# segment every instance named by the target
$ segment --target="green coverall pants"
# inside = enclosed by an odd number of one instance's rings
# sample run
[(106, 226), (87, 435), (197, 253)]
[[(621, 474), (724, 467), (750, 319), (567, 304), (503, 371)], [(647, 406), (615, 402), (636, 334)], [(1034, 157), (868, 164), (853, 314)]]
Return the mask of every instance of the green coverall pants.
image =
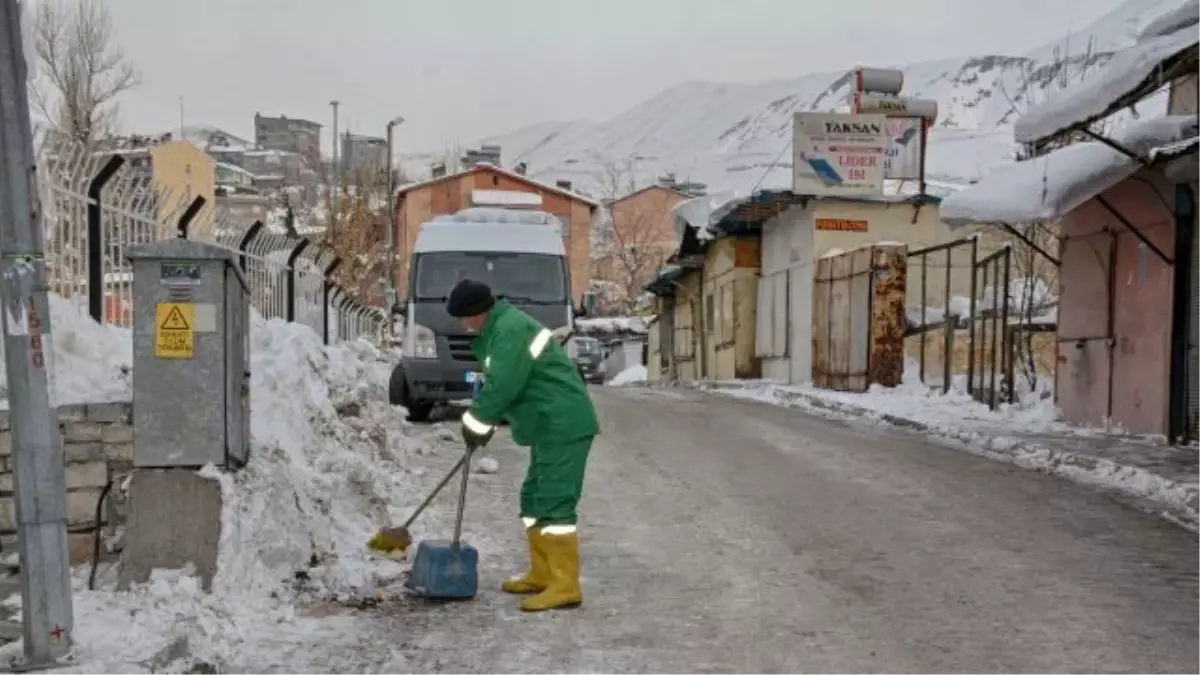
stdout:
[(538, 526), (553, 525), (574, 525), (577, 521), (576, 509), (581, 496), (587, 459), (595, 436), (587, 436), (579, 439), (541, 443), (531, 446), (529, 467), (520, 491), (520, 517), (525, 518), (535, 518)]

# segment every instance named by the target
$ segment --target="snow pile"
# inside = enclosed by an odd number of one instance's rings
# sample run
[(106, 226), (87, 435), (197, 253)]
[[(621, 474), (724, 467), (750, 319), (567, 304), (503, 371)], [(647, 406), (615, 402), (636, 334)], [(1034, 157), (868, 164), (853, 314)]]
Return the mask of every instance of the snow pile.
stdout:
[(1173, 10), (1162, 15), (1147, 24), (1137, 36), (1137, 41), (1141, 43), (1153, 38), (1171, 34), (1180, 29), (1200, 23), (1200, 4), (1193, 0), (1185, 0), (1185, 2)]
[(231, 476), (207, 468), (201, 473), (221, 482), (225, 499), (217, 574), (211, 594), (200, 593), (195, 579), (176, 572), (163, 572), (148, 584), (126, 593), (81, 590), (76, 597), (78, 661), (89, 672), (186, 669), (198, 664), (289, 663), (294, 670), (321, 670), (320, 665), (303, 661), (316, 632), (327, 646), (356, 639), (345, 617), (308, 618), (297, 615), (297, 603), (339, 597), (367, 597), (399, 572), (394, 562), (370, 560), (362, 545), (380, 524), (393, 521), (409, 504), (390, 501), (415, 497), (405, 466), (408, 452), (423, 453), (437, 439), (394, 437), (390, 430), (406, 426), (401, 412), (386, 405), (385, 389), (391, 363), (374, 346), (358, 341), (323, 347), (311, 328), (276, 319), (266, 321), (253, 317), (251, 339), (252, 456), (247, 468)]
[(938, 433), (955, 436), (966, 427), (979, 432), (997, 432), (1015, 429), (1028, 433), (1070, 433), (1079, 431), (1058, 421), (1058, 415), (1048, 391), (1033, 392), (1015, 405), (1001, 405), (994, 411), (974, 400), (966, 390), (966, 377), (955, 377), (949, 392), (943, 394), (940, 389), (931, 389), (920, 381), (917, 363), (910, 358), (906, 363), (901, 385), (891, 388), (874, 385), (866, 392), (859, 393), (828, 390), (807, 386), (771, 386), (749, 389), (743, 394), (733, 394), (763, 400), (777, 400), (776, 390), (809, 395), (831, 403), (865, 408), (873, 418), (882, 419), (891, 418), (915, 421)]
[[(1115, 103), (1138, 90), (1167, 61), (1196, 46), (1200, 36), (1194, 24), (1193, 9), (1185, 20), (1182, 15), (1162, 17), (1166, 23), (1152, 22), (1147, 28), (1147, 34), (1136, 45), (1117, 52), (1098, 75), (1053, 95), (1047, 102), (1023, 114), (1014, 125), (1014, 138), (1019, 143), (1031, 143), (1041, 141), (1075, 125), (1099, 119), (1112, 111)], [(1163, 35), (1161, 31), (1168, 30), (1174, 24), (1176, 31)]]
[(620, 333), (647, 333), (646, 325), (648, 317), (636, 316), (619, 316), (617, 317), (607, 317), (585, 318), (576, 319), (575, 324), (577, 333), (584, 336), (605, 335)]
[[(47, 351), (52, 379), (50, 384), (52, 403), (58, 405), (131, 400), (132, 341), (130, 331), (124, 328), (96, 323), (72, 302), (55, 294), (48, 294), (51, 319), (52, 349)], [(8, 391), (6, 370), (0, 361), (0, 408), (8, 408)], [(3, 352), (3, 344), (0, 340), (0, 359)]]
[(648, 375), (647, 368), (642, 365), (634, 365), (622, 371), (606, 383), (610, 386), (619, 386), (640, 383), (644, 383), (647, 379)]
[[(1079, 142), (1038, 157), (1003, 167), (972, 186), (950, 196), (941, 203), (940, 214), (943, 221), (952, 226), (976, 223), (1025, 223), (1054, 220), (1134, 174), (1142, 165), (1124, 154), (1100, 142)], [(1137, 154), (1147, 157), (1154, 148), (1197, 136), (1197, 119), (1195, 115), (1172, 115), (1139, 121), (1128, 125), (1114, 134), (1117, 143)]]

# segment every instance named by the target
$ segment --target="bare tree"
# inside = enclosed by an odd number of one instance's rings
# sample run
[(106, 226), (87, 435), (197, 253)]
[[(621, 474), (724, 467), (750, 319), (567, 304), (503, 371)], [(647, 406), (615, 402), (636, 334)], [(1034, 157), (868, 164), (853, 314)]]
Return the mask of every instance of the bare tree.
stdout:
[(38, 61), (37, 78), (31, 84), (31, 99), (36, 112), (63, 135), (89, 148), (99, 139), (114, 134), (118, 112), (117, 97), (141, 83), (139, 73), (127, 60), (123, 51), (115, 42), (111, 15), (101, 0), (40, 0), (33, 18), (33, 44)]
[(617, 203), (638, 191), (633, 159), (617, 161), (603, 161), (594, 179), (600, 188), (603, 210), (597, 229), (593, 234), (592, 259), (598, 278), (590, 285), (599, 292), (598, 300), (604, 310), (626, 313), (632, 310), (645, 287), (674, 248), (663, 239), (663, 223), (669, 219), (672, 208), (678, 200), (669, 199), (665, 194), (660, 198), (648, 198), (637, 203)]
[(327, 225), (323, 241), (342, 261), (335, 274), (337, 282), (350, 295), (365, 304), (378, 289), (380, 281), (386, 279), (387, 265), (386, 229), (389, 225), (385, 182), (378, 171), (364, 170), (353, 173), (343, 184), (341, 213), (329, 215), (336, 220), (336, 228)]
[[(1039, 356), (1037, 333), (1028, 328), (1047, 314), (1056, 311), (1059, 280), (1059, 268), (1036, 249), (1055, 257), (1059, 255), (1061, 236), (1057, 221), (1014, 224), (1012, 228), (1012, 259), (1014, 284), (1007, 292), (1020, 325), (1027, 328), (1015, 333), (1014, 356), (1014, 369), (1029, 392), (1038, 391), (1040, 372), (1053, 371), (1054, 363), (1046, 363)], [(1112, 55), (1095, 52), (1094, 39), (1089, 38), (1082, 55), (1072, 56), (1069, 52), (1069, 45), (1055, 49), (1051, 62), (1040, 66), (1028, 61), (1022, 68), (1017, 91), (1011, 94), (1002, 83), (999, 88), (1010, 107), (1008, 115), (1018, 115), (1043, 102), (1048, 92), (1064, 89), (1085, 79)], [(1074, 143), (1089, 140), (1089, 134), (1104, 135), (1109, 131), (1110, 120), (1101, 120), (1089, 126), (1088, 133), (1080, 132), (1061, 135), (1044, 142), (1024, 145), (1017, 149), (1017, 161), (1027, 161)]]

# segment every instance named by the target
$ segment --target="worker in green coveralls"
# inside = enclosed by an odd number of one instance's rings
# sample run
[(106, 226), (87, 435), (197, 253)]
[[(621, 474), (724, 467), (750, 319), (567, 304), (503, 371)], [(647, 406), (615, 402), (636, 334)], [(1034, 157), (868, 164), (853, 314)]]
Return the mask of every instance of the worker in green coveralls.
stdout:
[(574, 363), (547, 328), (503, 299), (496, 300), (487, 284), (465, 278), (453, 288), (445, 305), (449, 314), (460, 319), (465, 328), (476, 335), (471, 348), (483, 372), (483, 387), (462, 418), (462, 437), (472, 450), (485, 446), (502, 420), (508, 420), (514, 442), (531, 448), (528, 470), (520, 494), (520, 516), (525, 526), (531, 554), (530, 568), (524, 575), (504, 580), (502, 591), (517, 594), (537, 594), (522, 601), (521, 609), (531, 611), (576, 607), (582, 604), (576, 510), (582, 489), (587, 458), (599, 425), (592, 401)]

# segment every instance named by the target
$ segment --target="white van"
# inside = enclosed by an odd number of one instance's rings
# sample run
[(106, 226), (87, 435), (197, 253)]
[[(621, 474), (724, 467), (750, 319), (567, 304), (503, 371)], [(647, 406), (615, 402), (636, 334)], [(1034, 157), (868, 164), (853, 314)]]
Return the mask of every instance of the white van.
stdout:
[(574, 317), (583, 313), (583, 298), (579, 310), (572, 306), (568, 257), (563, 245), (562, 223), (552, 214), (536, 211), (517, 211), (494, 208), (472, 208), (436, 218), (420, 227), (413, 251), (407, 298), (402, 301), (404, 324), (403, 359), (392, 374), (389, 395), (393, 404), (406, 406), (411, 421), (426, 421), (436, 404), (472, 398), (476, 362), (470, 348), (474, 336), (463, 332), (457, 319), (449, 316), (444, 307), (451, 288), (465, 277), (488, 283), (496, 297), (502, 297), (564, 338), (573, 327)]

